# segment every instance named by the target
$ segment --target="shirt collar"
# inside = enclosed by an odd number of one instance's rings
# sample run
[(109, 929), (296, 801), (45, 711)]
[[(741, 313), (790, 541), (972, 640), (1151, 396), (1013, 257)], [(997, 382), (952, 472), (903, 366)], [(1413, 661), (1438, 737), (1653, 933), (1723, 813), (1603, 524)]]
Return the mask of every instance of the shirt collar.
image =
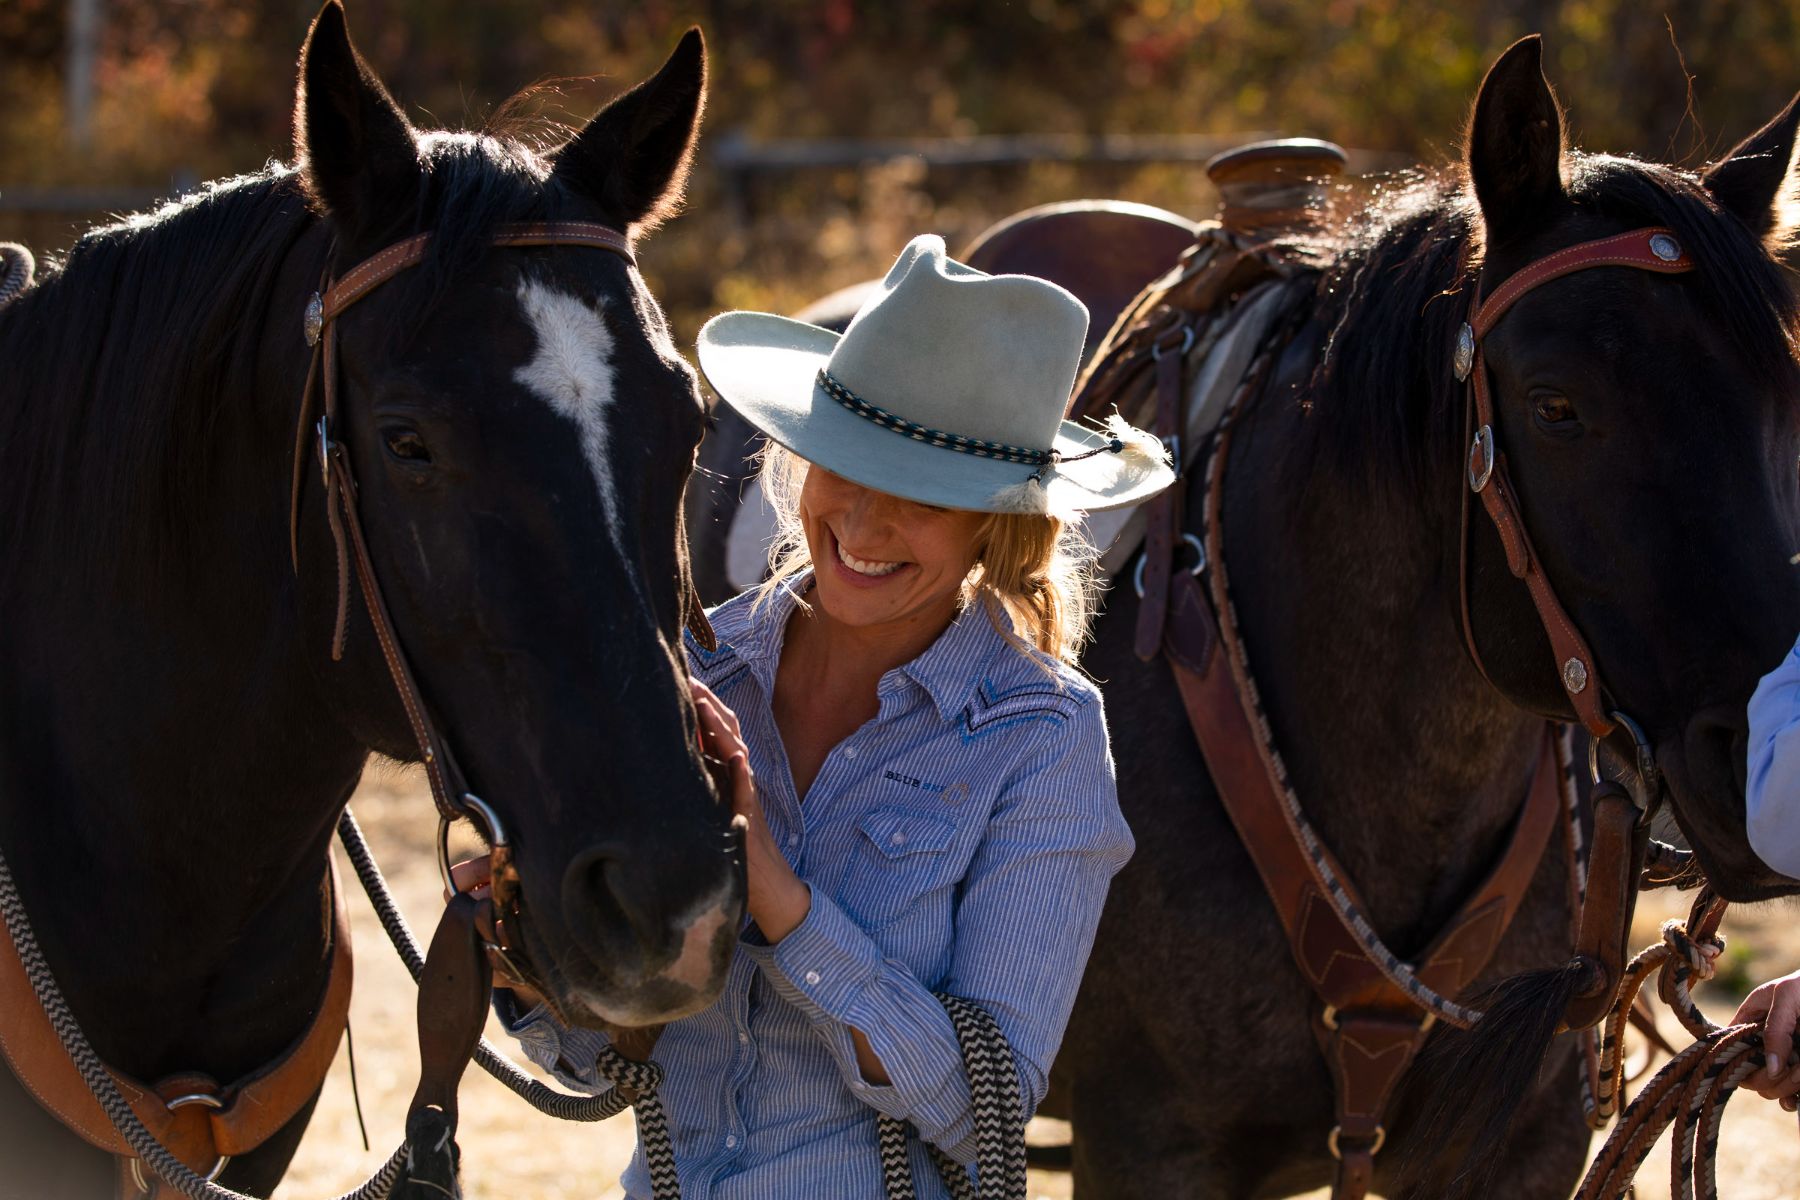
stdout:
[[(904, 678), (926, 692), (943, 719), (953, 719), (968, 703), (1006, 639), (995, 623), (996, 618), (1009, 633), (1014, 626), (1003, 610), (990, 619), (988, 605), (979, 599), (962, 610), (932, 645), (918, 657), (883, 675), (879, 688), (884, 693)], [(811, 588), (811, 572), (783, 581), (733, 642), (739, 656), (747, 662), (769, 696), (773, 696), (776, 671), (787, 625), (800, 598)]]

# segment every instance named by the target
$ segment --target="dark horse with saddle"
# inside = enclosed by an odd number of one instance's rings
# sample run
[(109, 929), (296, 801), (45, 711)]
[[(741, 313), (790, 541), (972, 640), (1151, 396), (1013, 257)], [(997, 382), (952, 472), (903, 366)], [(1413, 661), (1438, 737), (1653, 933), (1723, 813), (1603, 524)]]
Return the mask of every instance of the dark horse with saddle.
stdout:
[[(1205, 224), (1120, 204), (1057, 205), (1006, 221), (966, 251), (972, 266), (1050, 277), (1085, 298), (1097, 323), (1076, 414), (1117, 412), (1163, 435), (1182, 482), (1127, 521), (1091, 524), (1114, 583), (1085, 665), (1105, 686), (1122, 802), (1140, 849), (1115, 883), (1044, 1110), (1071, 1118), (1077, 1196), (1225, 1197), (1288, 1194), (1330, 1184), (1335, 1197), (1567, 1196), (1582, 1177), (1590, 1136), (1622, 1108), (1624, 1035), (1651, 972), (1695, 1039), (1627, 1109), (1582, 1190), (1583, 1197), (1620, 1197), (1659, 1131), (1673, 1123), (1701, 1195), (1722, 1105), (1758, 1061), (1756, 1029), (1710, 1026), (1687, 992), (1706, 972), (1724, 904), (1800, 892), (1749, 851), (1743, 825), (1745, 702), (1800, 626), (1793, 569), (1800, 442), (1795, 300), (1775, 258), (1800, 101), (1702, 173), (1571, 150), (1533, 38), (1498, 59), (1478, 95), (1463, 164), (1384, 183), (1356, 212), (1340, 212), (1342, 153), (1320, 142), (1253, 146), (1214, 161), (1222, 218)], [(696, 579), (712, 596), (742, 585), (757, 542), (749, 433), (724, 412), (701, 460), (717, 483), (689, 495)], [(1627, 962), (1630, 915), (1641, 886), (1701, 887), (1692, 915), (1652, 952)], [(830, 326), (856, 308), (853, 290), (800, 315)], [(1689, 849), (1654, 842), (1650, 826), (1671, 817)]]
[[(1353, 216), (1331, 212), (1336, 158), (1321, 144), (1256, 148), (1216, 163), (1225, 219), (1200, 225), (1121, 207), (1044, 212), (994, 231), (971, 260), (1065, 281), (1103, 317), (1080, 411), (1134, 415), (1163, 434), (1185, 484), (1107, 535), (1117, 582), (1087, 665), (1107, 686), (1122, 800), (1141, 849), (1116, 884), (1055, 1078), (1081, 1196), (1225, 1196), (1333, 1187), (1337, 1196), (1566, 1195), (1582, 1171), (1590, 1126), (1619, 1107), (1619, 1037), (1636, 990), (1657, 966), (1697, 1036), (1628, 1109), (1583, 1195), (1616, 1197), (1662, 1124), (1701, 1148), (1757, 1045), (1755, 1028), (1711, 1029), (1686, 996), (1725, 904), (1800, 891), (1755, 860), (1741, 828), (1744, 700), (1797, 633), (1794, 303), (1771, 255), (1800, 106), (1702, 174), (1569, 150), (1531, 39), (1499, 60), (1480, 91), (1463, 166), (1401, 183)], [(302, 61), (297, 163), (215, 186), (154, 216), (95, 231), (34, 287), (0, 276), (0, 618), (9, 664), (0, 698), (0, 1195), (42, 1197), (266, 1195), (287, 1168), (345, 1025), (351, 959), (328, 844), (335, 828), (380, 896), (345, 802), (370, 752), (424, 764), (443, 825), (468, 817), (489, 841), (493, 899), (453, 898), (427, 957), (382, 910), (420, 984), (421, 1077), (404, 1146), (356, 1196), (453, 1194), (456, 1083), (471, 1055), (554, 1116), (596, 1120), (635, 1096), (652, 1141), (655, 1069), (614, 1055), (614, 1098), (567, 1098), (513, 1075), (478, 1041), (492, 953), (572, 1023), (623, 1031), (680, 1018), (716, 997), (744, 900), (739, 838), (695, 742), (678, 649), (683, 625), (708, 638), (697, 594), (720, 589), (734, 497), (695, 493), (692, 581), (682, 499), (705, 412), (634, 262), (641, 236), (678, 198), (706, 85), (698, 35), (550, 155), (505, 136), (416, 132), (352, 48), (335, 0), (315, 23)], [(1626, 925), (1639, 884), (1705, 881), (1693, 918), (1657, 956), (1625, 962)], [(701, 461), (740, 483), (745, 439), (723, 424)], [(1649, 820), (1666, 805), (1692, 850), (1653, 847)], [(1563, 729), (1584, 728), (1591, 766)]]
[[(455, 1091), (486, 1014), (488, 953), (498, 953), (571, 1024), (630, 1029), (697, 1012), (718, 995), (743, 905), (741, 837), (699, 751), (680, 647), (684, 626), (710, 639), (689, 580), (680, 502), (706, 416), (698, 388), (635, 264), (642, 238), (678, 201), (705, 92), (704, 49), (692, 31), (658, 74), (625, 93), (549, 155), (510, 135), (418, 132), (351, 46), (341, 6), (330, 0), (308, 34), (296, 106), (296, 158), (82, 238), (59, 267), (28, 287), (9, 253), (0, 316), (0, 636), (5, 643), (0, 722), (0, 1195), (26, 1198), (268, 1194), (286, 1171), (344, 1033), (352, 976), (343, 902), (327, 849), (337, 827), (364, 868), (345, 803), (371, 753), (424, 764), (442, 823), (470, 818), (490, 843), (495, 898), (452, 902), (427, 960), (406, 945), (421, 992), (422, 1078), (402, 1148), (356, 1196), (453, 1193)], [(553, 1093), (481, 1050), (483, 1062), (540, 1108), (586, 1121), (623, 1105)], [(621, 1082), (654, 1083), (621, 1062)]]

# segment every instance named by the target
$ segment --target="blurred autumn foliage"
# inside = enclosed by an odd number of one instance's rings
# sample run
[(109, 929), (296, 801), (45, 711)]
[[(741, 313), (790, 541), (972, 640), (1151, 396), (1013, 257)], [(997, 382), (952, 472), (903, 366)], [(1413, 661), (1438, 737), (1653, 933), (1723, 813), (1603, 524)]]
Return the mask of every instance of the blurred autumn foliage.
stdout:
[[(929, 168), (915, 157), (766, 177), (747, 190), (718, 171), (715, 151), (729, 138), (899, 137), (1021, 133), (1270, 133), (1318, 135), (1408, 161), (1448, 157), (1486, 63), (1518, 35), (1545, 33), (1548, 71), (1568, 106), (1579, 145), (1697, 164), (1762, 123), (1800, 87), (1800, 6), (1792, 0), (1671, 0), (1657, 7), (1625, 0), (950, 0), (630, 0), (347, 0), (352, 29), (363, 52), (420, 125), (479, 125), (523, 84), (558, 79), (532, 106), (550, 119), (581, 120), (611, 94), (653, 71), (687, 24), (702, 25), (711, 47), (712, 97), (688, 212), (646, 248), (646, 269), (687, 335), (707, 312), (730, 306), (788, 308), (880, 269), (910, 233), (935, 228), (957, 245), (994, 219), (1028, 204), (1095, 194), (1125, 196), (1205, 216), (1213, 200), (1196, 165), (1091, 168), (1055, 161), (1015, 167)], [(72, 0), (0, 0), (0, 191), (54, 185), (119, 185), (163, 190), (290, 156), (293, 61), (315, 4), (310, 0), (101, 0), (88, 148), (70, 140), (65, 79)], [(68, 242), (68, 225), (0, 209), (0, 237), (30, 236), (47, 250)]]

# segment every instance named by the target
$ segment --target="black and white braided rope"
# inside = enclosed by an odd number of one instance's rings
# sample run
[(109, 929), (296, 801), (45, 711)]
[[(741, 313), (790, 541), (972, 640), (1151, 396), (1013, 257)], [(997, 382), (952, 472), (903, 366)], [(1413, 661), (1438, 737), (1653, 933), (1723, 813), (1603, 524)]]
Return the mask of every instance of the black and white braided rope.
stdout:
[[(955, 1027), (968, 1079), (977, 1140), (977, 1162), (973, 1180), (966, 1169), (935, 1146), (927, 1144), (928, 1153), (954, 1200), (1023, 1200), (1028, 1182), (1023, 1110), (1016, 1067), (1010, 1046), (991, 1016), (977, 1003), (946, 993), (936, 993)], [(916, 1194), (908, 1153), (909, 1125), (884, 1115), (879, 1122), (879, 1142), (887, 1200), (913, 1200)]]
[[(0, 853), (0, 913), (38, 1001), (83, 1080), (121, 1136), (147, 1168), (191, 1200), (256, 1200), (206, 1180), (169, 1153), (140, 1121), (89, 1042), (63, 997), (38, 943), (4, 855)], [(406, 1161), (406, 1146), (401, 1146), (366, 1182), (337, 1200), (382, 1200), (389, 1195)]]
[[(623, 1111), (630, 1103), (617, 1089), (592, 1097), (566, 1094), (535, 1080), (484, 1038), (480, 1039), (474, 1059), (489, 1074), (541, 1112), (561, 1120), (580, 1122), (603, 1121)], [(338, 829), (340, 841), (384, 928), (415, 983), (423, 972), (424, 954), (403, 915), (398, 908), (352, 814), (347, 809), (340, 818)]]
[(19, 296), (31, 285), (35, 271), (35, 260), (27, 247), (14, 243), (0, 243), (0, 308), (4, 307)]
[[(1218, 615), (1231, 656), (1233, 674), (1250, 702), (1257, 736), (1282, 802), (1283, 815), (1323, 881), (1329, 902), (1381, 974), (1425, 1011), (1458, 1028), (1469, 1028), (1480, 1021), (1482, 1014), (1438, 993), (1416, 977), (1411, 965), (1392, 952), (1366, 918), (1337, 875), (1294, 790), (1261, 701), (1242, 638), (1237, 636), (1238, 618), (1221, 562), (1214, 556), (1207, 569), (1214, 572), (1225, 601)], [(1221, 464), (1221, 447), (1242, 403), (1255, 389), (1280, 344), (1272, 339), (1249, 369), (1223, 413), (1207, 459), (1204, 480), (1203, 528), (1207, 537), (1220, 519), (1212, 481)]]

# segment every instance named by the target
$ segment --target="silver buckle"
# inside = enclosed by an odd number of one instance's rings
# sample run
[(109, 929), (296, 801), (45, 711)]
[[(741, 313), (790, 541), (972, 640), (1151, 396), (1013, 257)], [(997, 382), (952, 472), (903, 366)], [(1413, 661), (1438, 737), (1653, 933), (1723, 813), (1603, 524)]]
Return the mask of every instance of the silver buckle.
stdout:
[(1468, 475), (1471, 491), (1478, 494), (1484, 489), (1491, 477), (1495, 463), (1495, 448), (1491, 426), (1484, 424), (1477, 431), (1468, 453)]
[[(1182, 534), (1183, 541), (1194, 551), (1195, 561), (1188, 569), (1189, 575), (1198, 577), (1207, 565), (1207, 554), (1204, 542), (1190, 531)], [(1133, 579), (1135, 593), (1140, 601), (1145, 596), (1145, 572), (1148, 555), (1147, 551), (1139, 556)]]
[(322, 482), (328, 490), (330, 483), (330, 436), (329, 417), (321, 415), (316, 425), (318, 455), (320, 464)]

